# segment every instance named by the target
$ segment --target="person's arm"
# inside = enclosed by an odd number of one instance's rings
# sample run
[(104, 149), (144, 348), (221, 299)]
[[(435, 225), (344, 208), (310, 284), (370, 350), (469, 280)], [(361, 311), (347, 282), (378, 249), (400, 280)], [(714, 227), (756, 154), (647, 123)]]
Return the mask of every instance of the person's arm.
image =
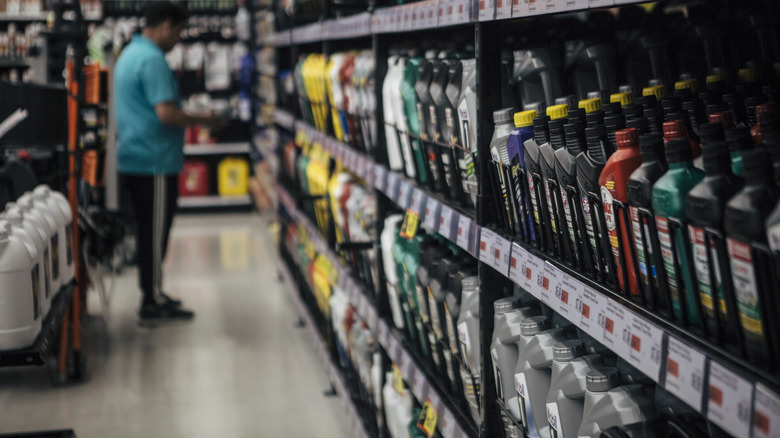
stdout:
[(159, 120), (162, 124), (183, 127), (191, 125), (202, 125), (206, 127), (214, 129), (224, 126), (225, 122), (223, 118), (209, 115), (207, 116), (193, 115), (185, 112), (179, 108), (172, 102), (165, 102), (155, 105), (155, 111)]

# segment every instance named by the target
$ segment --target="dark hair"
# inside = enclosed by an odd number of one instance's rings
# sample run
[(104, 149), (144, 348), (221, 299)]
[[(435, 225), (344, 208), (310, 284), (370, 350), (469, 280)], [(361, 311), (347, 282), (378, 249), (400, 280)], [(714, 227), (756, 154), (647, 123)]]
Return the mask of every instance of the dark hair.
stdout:
[(145, 22), (145, 27), (152, 28), (157, 26), (169, 20), (175, 25), (183, 23), (187, 20), (187, 13), (184, 7), (179, 4), (168, 1), (150, 1), (144, 9), (143, 15)]

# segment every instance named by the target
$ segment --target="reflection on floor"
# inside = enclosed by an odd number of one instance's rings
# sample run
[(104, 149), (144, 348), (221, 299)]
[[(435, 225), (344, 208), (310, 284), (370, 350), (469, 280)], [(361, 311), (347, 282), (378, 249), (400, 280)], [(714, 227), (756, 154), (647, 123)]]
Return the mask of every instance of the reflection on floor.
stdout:
[[(118, 279), (115, 291), (109, 298), (109, 310), (90, 324), (89, 381), (65, 388), (52, 388), (45, 368), (21, 368), (0, 370), (0, 433), (72, 427), (79, 438), (104, 437), (350, 437), (341, 400), (322, 396), (329, 385), (305, 330), (294, 327), (297, 318), (286, 287), (277, 280), (275, 253), (271, 239), (259, 218), (246, 214), (187, 216), (177, 217), (165, 267), (165, 291), (179, 298), (197, 314), (190, 324), (145, 330), (136, 326), (136, 314), (139, 298), (136, 269), (126, 269)], [(101, 313), (100, 301), (91, 293), (89, 303), (93, 313)]]

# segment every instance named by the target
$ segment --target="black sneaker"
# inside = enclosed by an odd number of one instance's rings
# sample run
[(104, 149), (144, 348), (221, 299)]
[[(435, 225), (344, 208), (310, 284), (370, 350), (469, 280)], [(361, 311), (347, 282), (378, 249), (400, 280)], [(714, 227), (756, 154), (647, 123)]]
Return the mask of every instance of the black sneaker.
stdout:
[(171, 297), (164, 293), (165, 292), (160, 291), (159, 294), (160, 301), (165, 305), (170, 305), (179, 306), (182, 304), (181, 300), (174, 298)]
[(156, 327), (176, 322), (188, 321), (194, 318), (194, 313), (179, 306), (172, 304), (158, 304), (143, 304), (139, 312), (139, 318), (138, 325), (142, 327)]

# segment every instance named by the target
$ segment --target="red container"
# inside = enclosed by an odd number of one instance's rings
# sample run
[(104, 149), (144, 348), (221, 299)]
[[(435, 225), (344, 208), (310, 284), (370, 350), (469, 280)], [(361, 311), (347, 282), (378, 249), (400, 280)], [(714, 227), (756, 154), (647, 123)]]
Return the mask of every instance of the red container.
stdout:
[(205, 162), (193, 160), (187, 160), (184, 165), (183, 171), (179, 174), (179, 192), (180, 196), (206, 196), (209, 192), (209, 176), (208, 167)]

